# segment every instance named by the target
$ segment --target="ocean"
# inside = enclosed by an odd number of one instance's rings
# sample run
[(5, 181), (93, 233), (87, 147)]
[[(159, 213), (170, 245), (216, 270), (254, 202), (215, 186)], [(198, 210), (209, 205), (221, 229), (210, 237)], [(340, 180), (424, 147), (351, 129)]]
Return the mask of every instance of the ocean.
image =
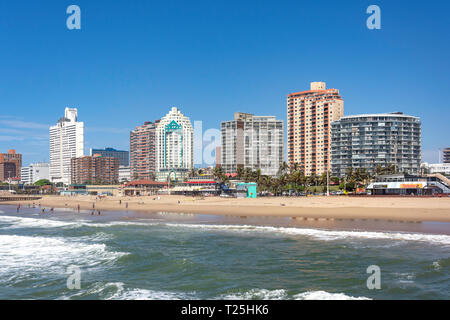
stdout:
[[(163, 213), (103, 212), (99, 215), (83, 211), (78, 213), (70, 209), (59, 209), (52, 213), (40, 214), (40, 208), (22, 208), (18, 214), (15, 207), (0, 206), (0, 299), (251, 299), (450, 299), (450, 224), (403, 223), (398, 226), (373, 222), (310, 222), (302, 224), (285, 219), (255, 218), (232, 218), (204, 215)], [(374, 265), (380, 268), (380, 289), (369, 289), (367, 268)], [(73, 279), (78, 279), (79, 286), (74, 285)]]

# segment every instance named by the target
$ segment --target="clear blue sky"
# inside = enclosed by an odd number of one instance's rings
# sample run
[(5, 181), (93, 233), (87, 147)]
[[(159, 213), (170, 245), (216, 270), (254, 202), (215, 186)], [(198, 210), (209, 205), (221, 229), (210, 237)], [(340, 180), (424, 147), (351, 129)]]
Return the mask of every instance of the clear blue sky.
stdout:
[[(24, 164), (48, 159), (48, 126), (55, 123), (67, 106), (79, 108), (79, 119), (86, 124), (85, 148), (110, 146), (128, 150), (129, 131), (144, 121), (157, 119), (166, 114), (171, 106), (177, 106), (192, 120), (204, 120), (203, 128), (218, 128), (221, 120), (232, 119), (234, 111), (276, 116), (286, 121), (286, 94), (308, 89), (310, 81), (326, 81), (328, 86), (339, 89), (345, 101), (345, 115), (399, 111), (422, 118), (423, 155), (425, 161), (437, 162), (437, 149), (450, 146), (450, 110), (449, 106), (450, 72), (449, 52), (450, 42), (450, 1), (373, 0), (259, 1), (177, 1), (123, 0), (23, 1), (1, 0), (0, 8), (0, 151), (15, 148), (24, 155)], [(82, 30), (72, 32), (66, 28), (66, 7), (72, 4), (80, 5), (82, 12)], [(371, 4), (380, 5), (382, 12), (382, 30), (371, 31), (366, 28), (366, 8)]]

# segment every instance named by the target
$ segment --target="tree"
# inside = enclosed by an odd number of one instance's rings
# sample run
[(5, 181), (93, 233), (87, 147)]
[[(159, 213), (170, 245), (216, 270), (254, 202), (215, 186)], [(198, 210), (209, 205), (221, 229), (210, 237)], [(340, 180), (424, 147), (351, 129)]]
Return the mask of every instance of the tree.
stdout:
[(52, 185), (52, 183), (47, 179), (41, 179), (37, 181), (33, 184), (36, 186), (43, 186)]

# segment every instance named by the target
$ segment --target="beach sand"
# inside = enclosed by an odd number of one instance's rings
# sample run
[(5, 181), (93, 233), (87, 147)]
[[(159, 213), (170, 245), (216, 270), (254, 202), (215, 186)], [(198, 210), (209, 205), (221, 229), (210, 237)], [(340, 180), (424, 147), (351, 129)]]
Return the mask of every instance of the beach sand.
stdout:
[[(106, 211), (162, 212), (189, 213), (246, 217), (289, 217), (299, 219), (364, 219), (394, 221), (425, 221), (450, 222), (450, 197), (442, 198), (396, 197), (375, 197), (323, 196), (301, 197), (263, 197), (255, 199), (243, 199), (212, 197), (199, 198), (180, 196), (169, 196), (128, 197), (109, 197), (102, 199), (98, 199), (94, 196), (45, 196), (41, 199), (34, 201), (36, 205), (40, 205), (47, 208), (68, 208), (77, 209), (79, 204), (81, 210), (92, 210), (95, 203), (95, 210)], [(20, 201), (21, 206), (31, 205), (33, 201)], [(18, 205), (19, 202), (1, 202), (1, 204)]]

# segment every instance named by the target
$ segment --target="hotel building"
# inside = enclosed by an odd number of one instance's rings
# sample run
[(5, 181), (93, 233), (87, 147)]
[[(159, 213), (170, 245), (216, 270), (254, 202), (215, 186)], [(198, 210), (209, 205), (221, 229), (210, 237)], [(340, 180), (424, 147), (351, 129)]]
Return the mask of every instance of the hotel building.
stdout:
[(156, 128), (160, 120), (154, 122), (145, 122), (144, 125), (138, 127), (134, 130), (130, 132), (130, 180), (154, 180), (156, 173)]
[(71, 159), (71, 184), (117, 184), (119, 180), (119, 166), (120, 162), (118, 158), (108, 157), (103, 157), (99, 155), (92, 156), (84, 156)]
[(59, 120), (56, 125), (50, 127), (50, 182), (57, 183), (61, 182), (65, 184), (70, 184), (71, 173), (70, 172), (72, 158), (80, 157), (84, 155), (84, 123), (77, 121), (77, 108), (65, 108), (65, 116)]
[(238, 167), (247, 168), (253, 170), (260, 169), (263, 175), (275, 176), (278, 172), (281, 164), (283, 163), (284, 149), (283, 137), (284, 135), (283, 121), (275, 119), (275, 116), (256, 116), (252, 114), (237, 112), (234, 116), (234, 120), (221, 122), (221, 159), (220, 164), (225, 173), (236, 173)]
[(156, 177), (158, 181), (167, 181), (169, 178), (173, 181), (184, 181), (191, 169), (193, 169), (193, 162), (194, 158), (193, 151), (193, 128), (188, 117), (184, 116), (176, 107), (173, 107), (168, 114), (161, 119), (156, 129), (157, 159), (156, 163), (157, 171)]
[(374, 114), (347, 116), (339, 120), (332, 123), (332, 174), (340, 177), (344, 176), (347, 168), (361, 168), (373, 173), (378, 165), (385, 167), (389, 165), (395, 165), (400, 173), (416, 174), (420, 172), (421, 160), (421, 123), (419, 118), (399, 113), (389, 113), (385, 114)]
[(15, 153), (17, 151), (12, 149), (5, 153), (0, 153), (0, 181), (8, 181), (9, 178), (20, 178), (21, 176), (22, 158), (22, 154)]
[(289, 94), (287, 98), (287, 108), (288, 120), (287, 124), (288, 146), (288, 162), (291, 167), (296, 163), (299, 164), (301, 170), (307, 175), (315, 174), (320, 175), (325, 172), (331, 170), (331, 160), (330, 155), (331, 141), (330, 137), (331, 133), (331, 122), (339, 119), (343, 116), (344, 102), (337, 89), (326, 89), (326, 82), (312, 82), (310, 90), (296, 93)]
[(29, 185), (33, 184), (38, 181), (43, 179), (50, 180), (50, 176), (49, 169), (50, 166), (49, 163), (36, 163), (34, 164), (30, 164), (30, 165), (26, 167), (22, 167), (21, 174), (21, 181), (25, 184)]

